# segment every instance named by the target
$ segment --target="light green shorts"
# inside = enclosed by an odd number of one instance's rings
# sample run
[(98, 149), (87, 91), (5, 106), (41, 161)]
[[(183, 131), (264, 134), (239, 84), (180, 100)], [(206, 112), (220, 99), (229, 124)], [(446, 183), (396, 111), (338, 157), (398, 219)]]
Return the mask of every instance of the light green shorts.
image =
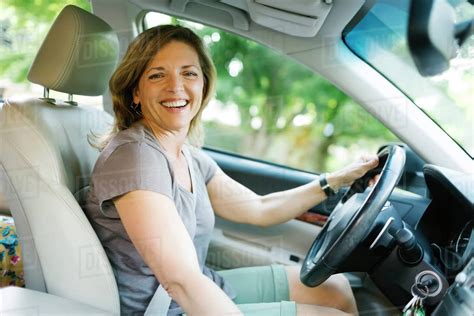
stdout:
[(270, 266), (252, 267), (218, 271), (218, 272), (230, 285), (233, 288), (237, 295), (234, 301), (245, 316), (292, 316), (296, 315), (296, 306), (295, 302), (289, 301), (289, 287), (285, 269), (280, 265), (272, 265)]

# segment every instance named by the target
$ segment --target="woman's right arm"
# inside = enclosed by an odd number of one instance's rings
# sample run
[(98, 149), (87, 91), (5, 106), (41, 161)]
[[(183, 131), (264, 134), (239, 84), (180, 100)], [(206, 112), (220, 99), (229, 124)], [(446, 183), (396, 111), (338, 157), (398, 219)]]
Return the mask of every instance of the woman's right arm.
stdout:
[(174, 202), (165, 195), (149, 191), (137, 190), (114, 199), (114, 202), (122, 222), (132, 242), (146, 263), (168, 293), (184, 310), (189, 315), (241, 315), (240, 311), (228, 296), (213, 282), (201, 272), (193, 243), (176, 209)]

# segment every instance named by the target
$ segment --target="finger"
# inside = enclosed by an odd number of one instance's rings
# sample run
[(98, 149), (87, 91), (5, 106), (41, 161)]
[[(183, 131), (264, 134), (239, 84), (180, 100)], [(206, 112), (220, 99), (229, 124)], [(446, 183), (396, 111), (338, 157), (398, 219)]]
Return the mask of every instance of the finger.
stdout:
[(376, 184), (380, 178), (380, 174), (375, 175), (372, 179), (369, 180), (369, 186), (372, 186)]
[(372, 168), (376, 167), (378, 165), (379, 161), (378, 156), (374, 155), (370, 155), (372, 156), (368, 156), (366, 161), (365, 162), (366, 165)]
[(363, 154), (358, 157), (358, 161), (364, 163), (368, 162), (375, 157), (372, 156), (374, 155), (367, 154)]

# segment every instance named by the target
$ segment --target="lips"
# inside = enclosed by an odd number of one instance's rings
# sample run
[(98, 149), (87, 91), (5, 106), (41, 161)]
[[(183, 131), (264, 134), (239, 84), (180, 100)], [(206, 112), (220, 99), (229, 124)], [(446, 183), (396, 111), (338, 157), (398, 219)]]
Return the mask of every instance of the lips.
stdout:
[(161, 105), (167, 108), (182, 108), (189, 104), (189, 101), (187, 100), (174, 100), (172, 101), (164, 101), (160, 102)]

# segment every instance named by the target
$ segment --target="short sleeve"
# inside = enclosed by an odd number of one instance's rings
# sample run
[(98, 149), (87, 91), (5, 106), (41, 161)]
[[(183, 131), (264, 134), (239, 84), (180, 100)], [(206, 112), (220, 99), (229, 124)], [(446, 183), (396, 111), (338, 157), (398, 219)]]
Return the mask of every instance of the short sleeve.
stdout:
[(192, 151), (193, 156), (196, 163), (205, 181), (206, 185), (207, 185), (214, 175), (219, 168), (216, 162), (209, 156), (206, 153), (199, 149), (193, 148)]
[(132, 191), (139, 190), (144, 190), (156, 192), (172, 198), (172, 183), (170, 171), (167, 160), (161, 152), (145, 143), (132, 142), (118, 146), (99, 167), (95, 170), (92, 177), (93, 189), (101, 211), (106, 217), (118, 218), (117, 212), (113, 204), (112, 199)]

